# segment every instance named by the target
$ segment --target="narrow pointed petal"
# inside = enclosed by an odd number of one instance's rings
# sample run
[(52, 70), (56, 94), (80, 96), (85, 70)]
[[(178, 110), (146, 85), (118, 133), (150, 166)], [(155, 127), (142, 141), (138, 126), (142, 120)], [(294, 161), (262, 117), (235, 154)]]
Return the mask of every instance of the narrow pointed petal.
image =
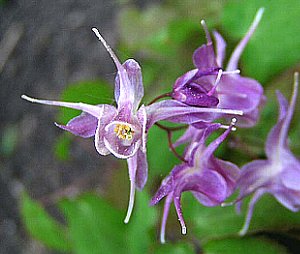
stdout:
[(55, 123), (56, 126), (62, 129), (70, 132), (75, 135), (80, 136), (84, 138), (88, 138), (94, 136), (97, 128), (98, 120), (97, 118), (91, 115), (84, 112), (82, 114), (70, 120), (67, 124), (68, 125), (62, 125)]
[(282, 146), (287, 147), (286, 145), (287, 139), (287, 133), (288, 129), (283, 129), (283, 127), (285, 123), (285, 119), (287, 116), (289, 111), (289, 107), (288, 102), (281, 92), (277, 91), (277, 98), (279, 105), (279, 114), (277, 123), (271, 130), (268, 135), (267, 140), (265, 144), (265, 150), (268, 157), (268, 158), (277, 157), (277, 152), (281, 152), (277, 149), (282, 148)]
[(148, 173), (148, 166), (146, 153), (145, 153), (140, 149), (136, 152), (137, 162), (136, 181), (136, 188), (140, 190), (142, 190), (144, 187), (147, 181)]
[(280, 131), (279, 146), (284, 146), (286, 142), (288, 134), (288, 132), (295, 108), (298, 92), (299, 74), (297, 73), (295, 73), (294, 78), (294, 83), (292, 96), (290, 102), (286, 116), (284, 120), (284, 121), (281, 132)]
[(166, 196), (173, 191), (173, 177), (172, 175), (168, 175), (162, 182), (161, 185), (155, 194), (152, 198), (150, 202), (150, 204), (151, 206), (155, 205), (162, 199)]
[(249, 204), (249, 206), (245, 222), (244, 223), (243, 228), (239, 231), (239, 235), (244, 236), (247, 232), (249, 228), (251, 219), (253, 214), (254, 207), (259, 198), (265, 193), (265, 190), (263, 189), (259, 189), (261, 190), (256, 191), (253, 196)]
[(161, 225), (160, 238), (161, 243), (165, 243), (165, 232), (167, 220), (171, 203), (172, 203), (173, 197), (173, 193), (170, 193), (167, 197), (165, 202), (163, 214)]
[[(147, 128), (149, 128), (156, 122), (162, 120), (167, 120), (178, 123), (187, 123), (192, 124), (190, 123), (196, 122), (200, 120), (212, 118), (211, 114), (217, 113), (222, 114), (234, 114), (241, 115), (244, 113), (240, 110), (236, 110), (217, 108), (209, 108), (195, 107), (189, 106), (175, 100), (163, 100), (165, 101), (158, 102), (150, 105), (146, 107), (147, 115), (148, 119)], [(195, 114), (201, 114), (196, 116)]]
[(144, 105), (142, 105), (138, 111), (137, 114), (138, 119), (142, 126), (142, 141), (141, 148), (144, 153), (146, 152), (147, 134), (148, 129), (147, 128), (147, 113), (146, 109)]
[(203, 150), (202, 157), (206, 159), (202, 161), (204, 163), (212, 156), (214, 152), (226, 138), (231, 131), (233, 126), (232, 126), (229, 128), (221, 135), (216, 139), (210, 143), (208, 147), (207, 147), (204, 152)]
[(110, 154), (110, 152), (107, 148), (104, 142), (105, 127), (110, 123), (117, 114), (117, 111), (115, 107), (108, 105), (103, 105), (101, 108), (100, 118), (99, 119), (98, 124), (95, 135), (95, 146), (98, 152), (102, 155), (106, 155)]
[(135, 183), (132, 181), (130, 181), (130, 193), (128, 207), (125, 219), (124, 218), (124, 222), (126, 225), (129, 221), (133, 210), (135, 197), (135, 188), (136, 190)]
[(213, 32), (213, 33), (216, 43), (216, 61), (218, 66), (221, 67), (223, 66), (223, 62), (225, 57), (226, 49), (226, 43), (222, 36), (216, 31)]
[(128, 158), (127, 161), (129, 173), (130, 183), (130, 192), (128, 208), (126, 216), (124, 220), (124, 223), (128, 223), (132, 213), (134, 205), (135, 193), (136, 186), (135, 185), (137, 166), (137, 157), (135, 156), (131, 157), (133, 158)]
[(174, 203), (176, 210), (179, 222), (180, 222), (182, 234), (185, 235), (186, 233), (186, 225), (183, 217), (181, 205), (181, 192), (177, 192), (177, 190), (175, 194), (174, 192)]
[(242, 53), (248, 42), (252, 36), (256, 29), (262, 17), (264, 10), (264, 8), (260, 8), (257, 12), (255, 17), (253, 21), (244, 38), (242, 39), (233, 52), (228, 63), (226, 70), (228, 71), (232, 71), (237, 69), (239, 60)]
[(102, 110), (100, 105), (91, 105), (79, 102), (80, 103), (75, 103), (58, 101), (42, 100), (29, 97), (25, 95), (22, 95), (21, 98), (31, 102), (33, 103), (46, 104), (44, 105), (58, 106), (70, 108), (80, 110), (89, 114), (99, 119), (99, 118), (101, 114), (101, 110)]
[(123, 65), (122, 65), (117, 57), (113, 51), (104, 39), (96, 28), (92, 28), (92, 30), (101, 42), (108, 52), (113, 60), (117, 68), (118, 72), (118, 78), (119, 82), (116, 82), (115, 93), (116, 99), (118, 106), (119, 107), (123, 107), (123, 104), (126, 103), (130, 102), (132, 105), (134, 102), (134, 92), (133, 90), (134, 88), (130, 82), (127, 72)]

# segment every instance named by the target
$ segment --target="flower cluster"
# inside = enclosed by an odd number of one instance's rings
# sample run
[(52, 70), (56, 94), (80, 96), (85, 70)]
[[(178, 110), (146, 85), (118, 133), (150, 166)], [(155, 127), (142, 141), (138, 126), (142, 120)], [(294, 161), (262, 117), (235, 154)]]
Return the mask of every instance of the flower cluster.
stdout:
[[(195, 68), (184, 74), (175, 81), (171, 92), (157, 97), (147, 105), (140, 105), (144, 92), (141, 69), (139, 64), (133, 59), (128, 59), (122, 64), (96, 28), (91, 29), (109, 53), (117, 69), (117, 74), (115, 80), (115, 106), (106, 104), (94, 105), (59, 101), (41, 100), (22, 95), (23, 99), (36, 103), (65, 107), (81, 110), (82, 114), (69, 121), (66, 125), (55, 124), (60, 128), (83, 138), (94, 137), (95, 147), (100, 155), (112, 154), (118, 158), (127, 160), (130, 183), (130, 194), (128, 208), (124, 223), (129, 221), (134, 205), (135, 189), (142, 190), (146, 184), (148, 173), (148, 168), (146, 152), (147, 135), (150, 128), (155, 125), (167, 131), (170, 148), (183, 163), (173, 168), (169, 175), (165, 178), (149, 204), (154, 205), (166, 196), (161, 228), (161, 242), (165, 242), (165, 228), (170, 205), (174, 202), (183, 235), (186, 233), (186, 226), (183, 218), (180, 201), (182, 192), (190, 191), (200, 203), (206, 206), (219, 206), (239, 187), (240, 195), (237, 201), (238, 205), (245, 196), (255, 193), (250, 205), (248, 215), (242, 233), (246, 232), (256, 200), (263, 194), (267, 192), (272, 193), (281, 203), (292, 211), (300, 209), (299, 190), (300, 164), (287, 147), (287, 130), (292, 117), (297, 91), (297, 84), (295, 80), (294, 93), (289, 107), (284, 97), (279, 93), (280, 114), (278, 122), (269, 135), (266, 146), (267, 160), (263, 161), (254, 161), (244, 166), (241, 170), (233, 163), (216, 158), (213, 154), (218, 147), (236, 127), (252, 127), (258, 121), (259, 111), (265, 100), (262, 87), (256, 80), (242, 76), (237, 68), (239, 59), (245, 47), (258, 25), (263, 13), (263, 7), (257, 13), (254, 20), (245, 36), (233, 51), (226, 68), (222, 69), (225, 56), (226, 43), (218, 31), (213, 33), (216, 45), (215, 47), (204, 21), (201, 22), (206, 35), (207, 43), (196, 49), (193, 55), (193, 61)], [(171, 139), (172, 131), (182, 127), (168, 127), (161, 124), (161, 120), (188, 125), (185, 133), (173, 145)], [(224, 133), (206, 146), (206, 140), (216, 129), (225, 129)], [(187, 144), (183, 155), (179, 155), (174, 148), (181, 144)], [(221, 118), (230, 123), (221, 124), (215, 121)]]

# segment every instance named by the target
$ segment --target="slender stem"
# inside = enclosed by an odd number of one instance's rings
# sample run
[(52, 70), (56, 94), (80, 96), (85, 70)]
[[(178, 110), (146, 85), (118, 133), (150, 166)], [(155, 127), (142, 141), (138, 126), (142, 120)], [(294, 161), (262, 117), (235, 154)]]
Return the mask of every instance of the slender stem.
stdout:
[(174, 131), (181, 130), (187, 127), (185, 125), (174, 127), (168, 127), (158, 123), (155, 123), (155, 125), (156, 125), (160, 128), (166, 131)]
[(166, 131), (168, 136), (168, 143), (169, 147), (175, 156), (180, 160), (184, 162), (188, 162), (180, 155), (179, 155), (173, 145), (172, 140), (172, 131), (180, 130), (181, 129), (185, 127), (186, 126), (172, 127), (167, 127), (158, 123), (155, 123), (155, 125), (156, 125), (160, 128)]
[(171, 92), (167, 92), (169, 93), (165, 93), (159, 96), (158, 96), (148, 103), (148, 106), (152, 104), (160, 99), (167, 97), (171, 97)]

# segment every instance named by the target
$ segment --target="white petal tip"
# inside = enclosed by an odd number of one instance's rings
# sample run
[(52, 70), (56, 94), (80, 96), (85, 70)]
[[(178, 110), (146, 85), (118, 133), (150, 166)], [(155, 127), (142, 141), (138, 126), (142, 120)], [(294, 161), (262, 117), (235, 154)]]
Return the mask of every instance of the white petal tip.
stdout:
[(238, 233), (238, 235), (242, 237), (242, 236), (246, 236), (245, 235), (247, 231), (247, 230), (242, 229), (242, 231), (241, 229)]
[(35, 101), (35, 99), (27, 96), (28, 95), (21, 95), (21, 98), (28, 101), (33, 102)]
[(231, 119), (231, 125), (233, 125), (234, 126), (237, 122), (237, 117), (236, 119), (235, 117)]
[(266, 8), (262, 7), (257, 11), (255, 18), (254, 23), (259, 23), (263, 15), (265, 9)]
[(260, 7), (258, 11), (257, 12), (257, 16), (260, 16), (260, 18), (263, 14), (265, 10), (265, 8), (264, 7)]
[(205, 26), (206, 25), (205, 20), (201, 20), (201, 22), (200, 22), (202, 26)]
[(102, 37), (99, 32), (97, 28), (93, 27), (91, 30), (93, 31), (98, 38), (101, 37)]
[(124, 223), (127, 224), (129, 223), (129, 219), (131, 219), (126, 217), (124, 220)]
[(186, 227), (184, 226), (183, 226), (181, 231), (183, 235), (186, 235), (187, 231)]
[(161, 244), (165, 244), (166, 242), (165, 243), (165, 239), (166, 238), (162, 237), (160, 239)]
[(226, 207), (231, 206), (235, 203), (233, 202), (231, 202), (227, 203), (223, 202), (222, 204), (221, 202), (221, 207)]

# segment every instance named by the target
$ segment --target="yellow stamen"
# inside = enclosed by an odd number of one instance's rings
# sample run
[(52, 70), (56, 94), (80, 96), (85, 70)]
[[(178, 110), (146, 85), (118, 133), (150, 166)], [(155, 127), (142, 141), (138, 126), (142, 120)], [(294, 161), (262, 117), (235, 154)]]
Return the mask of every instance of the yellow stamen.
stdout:
[(123, 124), (116, 124), (116, 126), (114, 130), (114, 131), (119, 139), (122, 139), (131, 140), (133, 137), (134, 132), (130, 126)]

